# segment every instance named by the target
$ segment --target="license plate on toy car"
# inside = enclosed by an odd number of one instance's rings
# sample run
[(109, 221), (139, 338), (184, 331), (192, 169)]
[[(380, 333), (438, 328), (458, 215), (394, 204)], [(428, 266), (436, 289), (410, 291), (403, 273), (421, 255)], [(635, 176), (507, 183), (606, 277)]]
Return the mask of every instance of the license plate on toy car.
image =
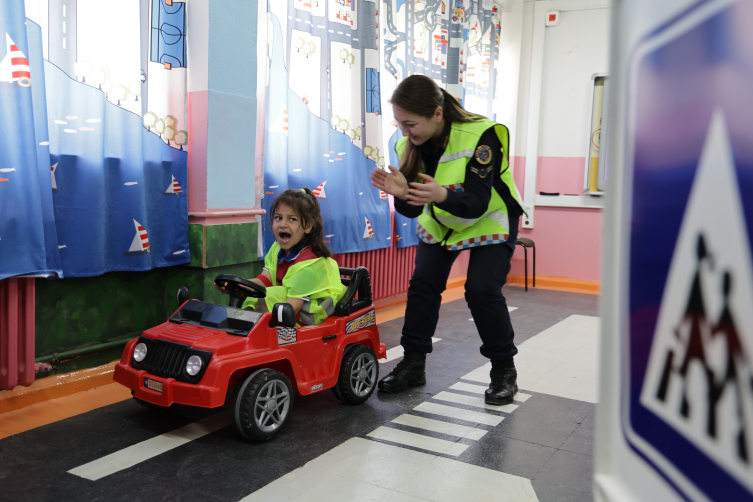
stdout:
[(152, 380), (148, 378), (144, 378), (144, 386), (149, 389), (162, 393), (163, 391), (163, 383)]

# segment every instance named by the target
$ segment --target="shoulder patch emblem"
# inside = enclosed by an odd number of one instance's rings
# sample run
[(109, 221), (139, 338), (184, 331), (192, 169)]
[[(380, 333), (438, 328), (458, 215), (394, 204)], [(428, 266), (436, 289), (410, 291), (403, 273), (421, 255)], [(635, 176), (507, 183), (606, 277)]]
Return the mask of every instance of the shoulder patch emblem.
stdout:
[(481, 145), (476, 149), (475, 156), (476, 159), (480, 164), (485, 165), (490, 163), (492, 159), (492, 152), (490, 147), (485, 145)]

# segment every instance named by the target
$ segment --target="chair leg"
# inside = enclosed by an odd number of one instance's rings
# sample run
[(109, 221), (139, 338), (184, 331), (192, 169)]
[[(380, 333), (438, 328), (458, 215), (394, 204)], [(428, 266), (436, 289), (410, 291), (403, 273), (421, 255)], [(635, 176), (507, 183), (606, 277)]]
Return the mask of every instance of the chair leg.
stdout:
[(533, 250), (533, 287), (535, 287), (536, 267), (536, 249), (534, 245)]
[(527, 249), (524, 245), (524, 265), (525, 273), (524, 278), (525, 276), (525, 291), (528, 291), (528, 277), (527, 270), (528, 272), (527, 263)]

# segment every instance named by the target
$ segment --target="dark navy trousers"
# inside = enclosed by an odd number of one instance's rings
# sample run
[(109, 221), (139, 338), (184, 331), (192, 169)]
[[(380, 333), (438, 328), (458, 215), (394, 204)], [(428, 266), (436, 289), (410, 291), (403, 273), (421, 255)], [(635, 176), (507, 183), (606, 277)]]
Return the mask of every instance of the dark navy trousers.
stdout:
[[(492, 360), (500, 360), (514, 356), (518, 352), (513, 342), (514, 332), (502, 288), (505, 283), (511, 267), (511, 260), (517, 241), (518, 218), (511, 219), (511, 234), (505, 243), (471, 248), (465, 291), (465, 297), (470, 309), (476, 326), (483, 343), (480, 349), (482, 355)], [(442, 292), (446, 289), (446, 285), (452, 265), (461, 251), (450, 251), (440, 244), (432, 245), (419, 241), (415, 263), (415, 269), (409, 285), (406, 310), (401, 342), (405, 350), (432, 353), (432, 340), (438, 320)]]

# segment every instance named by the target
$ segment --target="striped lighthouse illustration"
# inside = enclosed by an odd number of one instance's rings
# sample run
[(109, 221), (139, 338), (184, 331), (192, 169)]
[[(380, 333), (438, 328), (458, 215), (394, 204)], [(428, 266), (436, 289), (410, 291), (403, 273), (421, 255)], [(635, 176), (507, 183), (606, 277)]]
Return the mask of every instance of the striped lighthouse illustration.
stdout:
[(128, 251), (122, 254), (129, 257), (145, 255), (150, 252), (150, 249), (148, 235), (146, 229), (134, 219), (133, 221), (136, 229), (136, 234)]
[(172, 176), (172, 179), (170, 184), (167, 189), (164, 193), (164, 195), (178, 195), (183, 192), (183, 190), (174, 176)]
[(312, 191), (312, 194), (318, 198), (324, 199), (326, 200), (325, 188), (326, 181), (325, 181)]
[(51, 166), (51, 184), (53, 193), (57, 193), (60, 191), (57, 187), (55, 175), (56, 168), (57, 170), (58, 163), (55, 163), (55, 164)]
[(6, 33), (6, 55), (0, 62), (0, 82), (16, 83), (23, 87), (29, 87), (31, 84), (30, 66), (27, 58), (15, 44), (8, 33)]
[(380, 200), (385, 200), (388, 198), (387, 193), (381, 190), (379, 190)]
[(270, 132), (283, 133), (287, 136), (288, 134), (288, 111), (282, 103), (281, 105), (282, 113), (274, 123), (270, 129)]
[(370, 239), (374, 237), (374, 233), (371, 225), (368, 219), (369, 218), (365, 218), (365, 228), (363, 236), (363, 241)]

